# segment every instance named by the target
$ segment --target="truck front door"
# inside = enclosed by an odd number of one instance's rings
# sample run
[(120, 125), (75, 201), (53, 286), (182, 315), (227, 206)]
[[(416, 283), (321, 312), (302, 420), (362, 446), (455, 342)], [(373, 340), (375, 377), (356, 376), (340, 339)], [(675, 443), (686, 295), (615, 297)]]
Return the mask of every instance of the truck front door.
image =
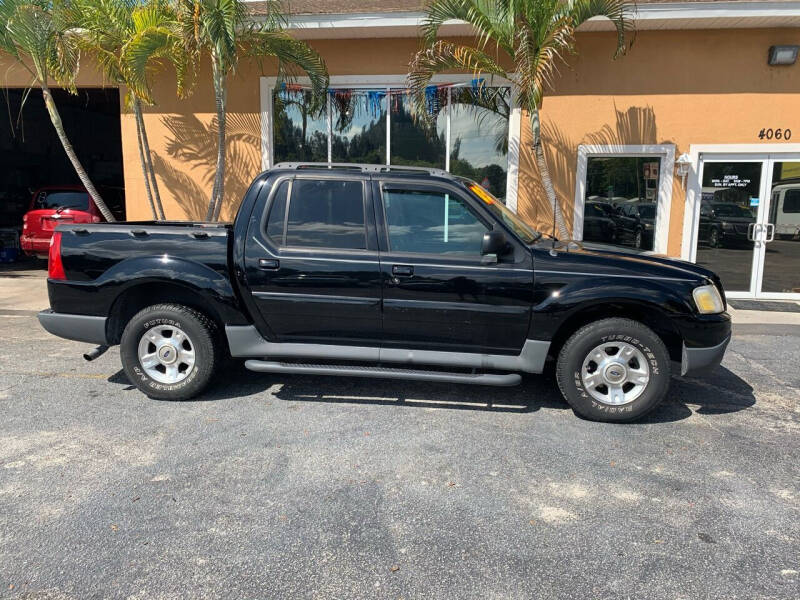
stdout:
[(517, 354), (522, 349), (528, 333), (532, 303), (533, 275), (530, 251), (514, 240), (515, 251), (496, 264), (487, 264), (481, 255), (481, 245), (484, 234), (495, 227), (493, 220), (479, 209), (477, 202), (450, 186), (397, 180), (387, 180), (373, 184), (381, 248), (381, 268), (383, 273), (384, 347), (495, 354)]

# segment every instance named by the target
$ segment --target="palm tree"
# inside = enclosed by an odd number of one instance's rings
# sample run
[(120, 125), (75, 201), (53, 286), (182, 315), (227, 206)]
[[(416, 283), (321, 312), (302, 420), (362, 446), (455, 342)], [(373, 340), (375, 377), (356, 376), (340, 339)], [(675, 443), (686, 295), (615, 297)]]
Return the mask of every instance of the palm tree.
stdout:
[(169, 61), (177, 68), (179, 92), (183, 88), (184, 55), (178, 34), (176, 17), (167, 0), (73, 0), (81, 30), (80, 41), (82, 47), (92, 54), (106, 77), (113, 82), (127, 88), (127, 102), (133, 111), (136, 123), (139, 154), (145, 185), (146, 194), (154, 219), (166, 219), (154, 170), (142, 112), (142, 103), (153, 104), (148, 76), (160, 62)]
[(257, 58), (270, 57), (277, 59), (279, 79), (293, 78), (298, 72), (305, 72), (309, 77), (315, 102), (322, 103), (328, 84), (328, 76), (324, 61), (319, 54), (304, 42), (292, 38), (285, 30), (286, 20), (281, 11), (281, 3), (277, 0), (269, 0), (259, 3), (262, 8), (266, 8), (266, 14), (257, 22), (248, 18), (246, 6), (242, 0), (176, 0), (178, 15), (186, 50), (198, 59), (204, 55), (210, 56), (217, 117), (217, 155), (215, 176), (206, 220), (218, 220), (224, 196), (227, 78), (235, 69), (241, 54)]
[(31, 74), (33, 82), (40, 86), (48, 113), (62, 145), (80, 180), (107, 221), (111, 222), (115, 219), (90, 179), (69, 141), (49, 86), (52, 79), (72, 92), (76, 91), (74, 80), (78, 69), (79, 53), (76, 37), (72, 28), (72, 15), (66, 0), (1, 0), (0, 5), (0, 49), (14, 58)]
[[(627, 51), (626, 34), (632, 30), (631, 11), (632, 5), (624, 0), (433, 0), (426, 10), (426, 17), (422, 28), (423, 45), (411, 61), (408, 83), (416, 100), (417, 113), (424, 112), (425, 89), (434, 74), (447, 71), (459, 70), (499, 77), (512, 81), (518, 105), (528, 112), (533, 139), (533, 148), (545, 193), (553, 205), (554, 216), (561, 239), (566, 239), (568, 235), (549, 172), (542, 144), (539, 112), (545, 89), (552, 86), (560, 62), (575, 49), (575, 30), (589, 18), (604, 17), (612, 21), (617, 32), (615, 58)], [(436, 39), (442, 23), (452, 19), (461, 20), (471, 25), (474, 31), (473, 46)]]

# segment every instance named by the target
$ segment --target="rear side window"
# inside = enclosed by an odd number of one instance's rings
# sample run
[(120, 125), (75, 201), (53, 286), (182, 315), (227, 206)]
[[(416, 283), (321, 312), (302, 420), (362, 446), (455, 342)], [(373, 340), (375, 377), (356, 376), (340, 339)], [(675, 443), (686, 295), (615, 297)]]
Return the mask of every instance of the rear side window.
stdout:
[(266, 228), (266, 235), (274, 243), (282, 246), (284, 242), (283, 238), (286, 212), (286, 205), (288, 193), (289, 181), (283, 181), (273, 197)]
[(366, 249), (366, 236), (363, 194), (363, 186), (360, 181), (318, 180), (298, 179), (293, 182), (289, 206), (286, 230), (286, 246), (295, 246), (346, 249)]
[(359, 181), (297, 179), (292, 182), (291, 193), (288, 181), (283, 182), (273, 198), (266, 225), (266, 235), (276, 244), (286, 246), (366, 250), (366, 234), (363, 195), (363, 184)]
[(461, 198), (440, 191), (413, 191), (384, 189), (383, 196), (385, 214), (389, 237), (389, 244), (392, 251), (435, 254), (479, 256), (483, 237), (488, 230)]
[(783, 211), (785, 213), (800, 213), (800, 190), (792, 189), (794, 190), (789, 190), (785, 193)]

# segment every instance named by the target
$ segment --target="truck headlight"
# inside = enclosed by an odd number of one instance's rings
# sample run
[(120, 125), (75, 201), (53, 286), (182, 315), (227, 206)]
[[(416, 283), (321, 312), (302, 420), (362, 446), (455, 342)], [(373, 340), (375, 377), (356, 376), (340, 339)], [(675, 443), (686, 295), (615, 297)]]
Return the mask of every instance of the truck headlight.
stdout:
[(720, 294), (715, 285), (711, 284), (698, 287), (693, 290), (693, 297), (698, 310), (702, 314), (714, 314), (724, 312), (724, 304)]

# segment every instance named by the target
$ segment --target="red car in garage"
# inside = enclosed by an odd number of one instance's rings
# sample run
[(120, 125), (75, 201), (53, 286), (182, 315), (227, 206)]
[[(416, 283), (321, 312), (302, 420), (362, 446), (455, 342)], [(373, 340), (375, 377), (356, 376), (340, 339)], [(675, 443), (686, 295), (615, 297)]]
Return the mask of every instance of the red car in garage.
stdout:
[(99, 223), (105, 220), (89, 194), (82, 186), (51, 186), (40, 188), (33, 194), (28, 212), (23, 217), (23, 230), (20, 239), (20, 247), (26, 255), (47, 258), (51, 239), (55, 227), (60, 224)]

